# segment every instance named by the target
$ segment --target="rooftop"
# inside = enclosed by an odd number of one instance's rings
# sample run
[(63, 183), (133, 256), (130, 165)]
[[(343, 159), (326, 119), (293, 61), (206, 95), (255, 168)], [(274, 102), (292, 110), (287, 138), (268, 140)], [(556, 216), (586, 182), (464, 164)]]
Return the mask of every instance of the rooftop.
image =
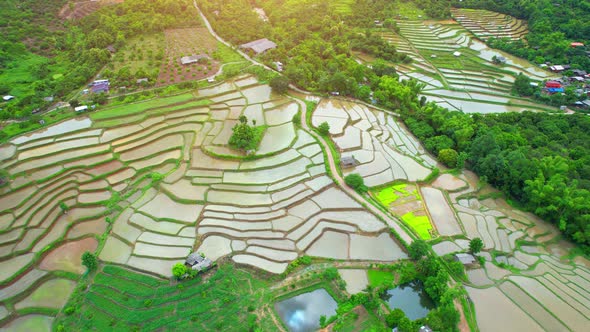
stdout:
[(256, 54), (259, 54), (264, 52), (270, 49), (274, 49), (278, 46), (273, 42), (265, 38), (257, 40), (244, 44), (240, 45), (240, 48), (248, 49), (252, 49)]
[(181, 57), (180, 62), (184, 65), (192, 63), (195, 63), (202, 59), (209, 59), (211, 58), (207, 55), (201, 54), (199, 55), (194, 55)]

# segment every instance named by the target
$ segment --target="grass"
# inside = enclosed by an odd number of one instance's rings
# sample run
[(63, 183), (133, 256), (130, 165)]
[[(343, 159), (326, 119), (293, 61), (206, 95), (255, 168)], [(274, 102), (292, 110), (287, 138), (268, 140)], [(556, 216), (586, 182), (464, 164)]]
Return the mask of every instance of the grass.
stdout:
[(385, 285), (389, 285), (393, 283), (395, 279), (395, 278), (394, 274), (390, 271), (376, 270), (368, 270), (367, 272), (369, 283), (370, 286), (375, 287), (379, 287)]
[(188, 102), (195, 97), (190, 93), (186, 93), (169, 97), (159, 98), (143, 102), (125, 105), (118, 106), (106, 109), (90, 114), (91, 120), (99, 120), (130, 115), (165, 106), (176, 103)]
[(245, 61), (245, 59), (238, 53), (229, 47), (218, 41), (217, 46), (217, 50), (213, 53), (214, 58), (218, 60), (223, 63), (238, 62)]
[(412, 20), (420, 19), (419, 15), (422, 18), (426, 18), (426, 16), (422, 10), (416, 7), (415, 3), (398, 1), (396, 5), (397, 9), (396, 13), (402, 16)]
[(351, 14), (352, 12), (352, 7), (351, 9), (352, 4), (356, 1), (352, 0), (335, 0), (334, 3), (334, 7), (336, 12), (340, 14)]
[(173, 285), (166, 281), (141, 274), (113, 265), (107, 265), (102, 271), (98, 272), (90, 286), (78, 288), (65, 308), (72, 307), (76, 309), (72, 315), (60, 314), (54, 326), (67, 330), (131, 331), (135, 330), (150, 331), (172, 326), (176, 329), (183, 329), (204, 331), (227, 330), (240, 330), (245, 327), (244, 323), (250, 314), (248, 308), (254, 309), (262, 307), (266, 299), (263, 295), (268, 286), (266, 281), (253, 277), (250, 273), (237, 269), (232, 265), (226, 264), (211, 272), (207, 281), (196, 279), (181, 282), (177, 285)]

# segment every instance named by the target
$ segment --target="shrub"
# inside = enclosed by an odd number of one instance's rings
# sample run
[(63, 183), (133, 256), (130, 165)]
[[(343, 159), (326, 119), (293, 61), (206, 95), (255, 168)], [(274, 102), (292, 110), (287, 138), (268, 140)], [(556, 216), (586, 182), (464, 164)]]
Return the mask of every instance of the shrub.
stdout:
[(470, 241), (469, 245), (469, 249), (471, 253), (476, 254), (480, 252), (483, 248), (484, 245), (482, 240), (480, 239), (482, 238), (474, 238)]
[(458, 156), (459, 156), (457, 151), (449, 148), (450, 149), (443, 149), (439, 151), (438, 156), (439, 161), (440, 161), (447, 166), (453, 168), (457, 167)]
[(87, 267), (88, 271), (92, 271), (96, 269), (98, 262), (96, 255), (88, 251), (86, 251), (82, 256), (82, 264)]
[(173, 266), (172, 271), (173, 274), (177, 279), (181, 279), (187, 272), (187, 267), (182, 263), (177, 263)]
[(424, 240), (418, 239), (420, 240), (415, 240), (408, 248), (409, 257), (413, 260), (418, 260), (424, 256), (428, 255), (428, 245)]
[(359, 193), (364, 193), (368, 191), (368, 189), (366, 185), (365, 187), (364, 180), (360, 174), (355, 173), (347, 175), (344, 180), (345, 180), (346, 185), (347, 185), (352, 188)]
[(283, 94), (287, 92), (289, 85), (289, 79), (283, 76), (276, 76), (270, 80), (269, 84), (275, 93)]
[(329, 133), (330, 127), (328, 123), (324, 121), (318, 126), (318, 130), (319, 132), (322, 136), (326, 136), (330, 134)]

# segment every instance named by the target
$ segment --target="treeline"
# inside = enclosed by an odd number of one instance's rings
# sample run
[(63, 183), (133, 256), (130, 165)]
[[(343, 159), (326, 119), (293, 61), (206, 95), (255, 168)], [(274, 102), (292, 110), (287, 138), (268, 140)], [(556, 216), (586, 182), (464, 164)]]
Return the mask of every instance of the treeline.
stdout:
[(417, 96), (422, 86), (414, 81), (398, 82), (397, 78), (382, 76), (374, 94), (380, 104), (398, 110), (408, 127), (424, 144), (426, 148), (449, 166), (461, 168), (466, 166), (472, 169), (483, 179), (505, 193), (508, 197), (545, 220), (556, 224), (565, 235), (580, 245), (585, 252), (590, 253), (590, 117), (580, 114), (567, 115), (529, 112), (490, 114), (467, 114), (457, 111), (450, 111), (433, 103), (426, 103), (424, 98), (419, 100)]
[[(509, 0), (454, 0), (452, 5), (457, 7), (478, 8), (501, 12), (505, 14), (511, 15), (528, 21), (529, 33), (526, 37), (526, 42), (520, 41), (510, 41), (506, 39), (492, 39), (487, 42), (491, 47), (500, 49), (529, 60), (540, 64), (547, 61), (557, 64), (569, 63), (574, 68), (582, 69), (590, 71), (590, 59), (586, 54), (590, 40), (590, 5), (589, 1), (569, 0), (541, 0), (535, 1), (521, 0), (517, 1)], [(570, 42), (583, 42), (587, 47), (571, 47)]]
[[(406, 56), (397, 52), (394, 46), (389, 44), (378, 35), (349, 23), (351, 18), (338, 14), (327, 1), (313, 0), (286, 2), (279, 0), (259, 0), (252, 6), (247, 0), (205, 0), (200, 3), (209, 20), (218, 34), (235, 44), (240, 44), (261, 38), (268, 38), (277, 44), (277, 48), (262, 55), (260, 60), (273, 67), (273, 62), (278, 61), (284, 64), (284, 73), (294, 84), (312, 91), (337, 92), (356, 97), (361, 84), (366, 82), (369, 69), (364, 65), (357, 63), (352, 54), (353, 50), (394, 62), (411, 60)], [(262, 8), (268, 18), (266, 24), (256, 13), (253, 6)]]
[[(20, 10), (25, 14), (9, 17), (5, 12), (0, 20), (3, 31), (9, 32), (10, 40), (2, 44), (2, 49), (6, 48), (8, 52), (0, 52), (0, 57), (9, 52), (12, 57), (2, 60), (3, 66), (11, 66), (11, 62), (17, 62), (28, 57), (31, 51), (47, 57), (42, 61), (38, 61), (30, 69), (33, 91), (30, 95), (19, 95), (16, 102), (8, 104), (0, 113), (0, 119), (29, 117), (32, 110), (48, 105), (42, 98), (50, 96), (63, 97), (73, 90), (85, 85), (111, 58), (111, 53), (105, 48), (109, 46), (122, 47), (127, 39), (146, 33), (161, 31), (167, 28), (199, 25), (191, 0), (166, 0), (160, 1), (138, 0), (128, 0), (121, 4), (102, 7), (97, 11), (77, 21), (65, 22), (57, 24), (55, 19), (59, 6), (50, 7), (54, 11), (45, 13), (42, 17), (52, 17), (45, 22), (60, 28), (52, 32), (45, 26), (40, 26), (35, 35), (36, 41), (42, 41), (40, 46), (24, 46), (31, 41), (26, 39), (26, 32), (36, 28), (35, 23), (41, 21), (28, 19), (38, 1), (29, 1), (14, 6), (16, 12)], [(11, 89), (5, 86), (0, 88), (4, 90)], [(63, 2), (55, 0), (55, 5)]]

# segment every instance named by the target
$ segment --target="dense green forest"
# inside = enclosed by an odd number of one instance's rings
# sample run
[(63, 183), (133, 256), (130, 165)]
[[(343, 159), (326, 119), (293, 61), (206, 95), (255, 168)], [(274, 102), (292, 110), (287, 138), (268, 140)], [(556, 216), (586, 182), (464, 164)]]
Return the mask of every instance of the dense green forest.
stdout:
[[(490, 46), (503, 50), (534, 62), (541, 63), (548, 61), (558, 64), (570, 63), (575, 68), (590, 71), (590, 59), (586, 53), (590, 40), (590, 2), (575, 0), (540, 0), (536, 1), (522, 0), (454, 0), (452, 5), (457, 7), (480, 8), (500, 12), (527, 20), (530, 32), (526, 37), (526, 41), (509, 41), (505, 39), (492, 39), (488, 41)], [(587, 47), (571, 47), (570, 42), (583, 42)]]
[(161, 31), (167, 28), (199, 25), (195, 15), (187, 15), (187, 10), (193, 8), (191, 0), (169, 1), (128, 0), (115, 6), (105, 6), (90, 15), (76, 21), (61, 21), (58, 17), (59, 10), (67, 2), (62, 0), (36, 1), (32, 0), (22, 1), (6, 0), (0, 12), (0, 31), (4, 37), (0, 43), (0, 93), (16, 95), (17, 99), (4, 107), (0, 112), (0, 119), (21, 118), (29, 116), (34, 109), (49, 105), (42, 98), (52, 96), (63, 97), (72, 91), (83, 86), (110, 60), (111, 53), (105, 48), (109, 45), (122, 46), (127, 38), (151, 32)]

